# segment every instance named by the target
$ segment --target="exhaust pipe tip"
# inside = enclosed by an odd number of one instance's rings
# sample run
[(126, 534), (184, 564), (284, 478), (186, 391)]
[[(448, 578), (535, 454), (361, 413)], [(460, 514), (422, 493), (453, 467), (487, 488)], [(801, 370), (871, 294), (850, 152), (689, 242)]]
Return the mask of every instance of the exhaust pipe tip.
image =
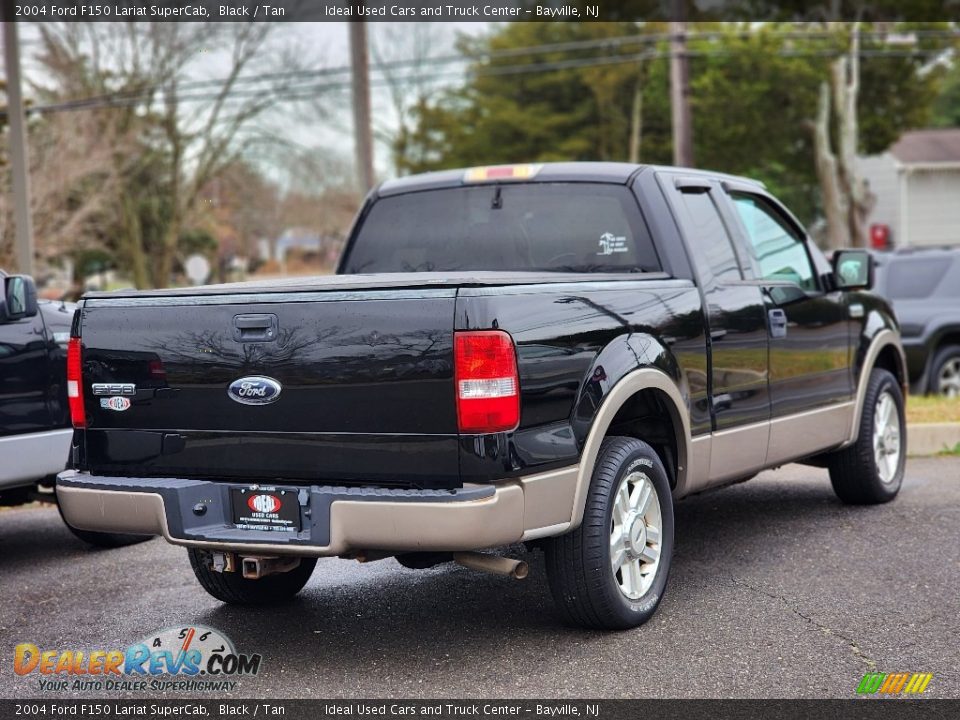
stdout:
[(524, 579), (528, 576), (529, 572), (529, 567), (527, 563), (523, 561), (517, 561), (516, 560), (517, 564), (511, 574), (512, 577), (519, 580)]
[(526, 578), (529, 573), (529, 567), (527, 563), (520, 560), (476, 552), (455, 552), (453, 556), (454, 561), (463, 566), (478, 571), (511, 577), (518, 580)]

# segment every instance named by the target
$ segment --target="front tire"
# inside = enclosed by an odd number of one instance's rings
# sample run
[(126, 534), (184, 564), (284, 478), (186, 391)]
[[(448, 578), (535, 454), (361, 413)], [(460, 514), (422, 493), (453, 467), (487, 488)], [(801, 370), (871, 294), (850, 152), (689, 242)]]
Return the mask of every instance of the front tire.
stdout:
[(546, 544), (546, 565), (551, 592), (561, 615), (567, 623), (593, 629), (616, 630), (634, 628), (653, 617), (665, 590), (672, 556), (674, 528), (673, 504), (668, 476), (660, 458), (650, 445), (638, 439), (627, 437), (610, 437), (601, 445), (587, 497), (582, 524), (574, 531), (549, 540)]
[(846, 504), (877, 504), (891, 501), (898, 493), (902, 483), (906, 454), (906, 426), (902, 391), (895, 377), (886, 370), (875, 368), (871, 372), (866, 393), (857, 440), (850, 446), (833, 454), (828, 465), (831, 482), (836, 495)]
[(199, 583), (210, 595), (224, 603), (242, 605), (263, 605), (283, 602), (293, 598), (307, 583), (315, 567), (317, 559), (304, 557), (300, 559), (300, 565), (289, 571), (265, 576), (255, 580), (244, 578), (239, 571), (219, 573), (211, 568), (211, 556), (209, 552), (193, 548), (188, 548), (188, 553), (193, 571)]

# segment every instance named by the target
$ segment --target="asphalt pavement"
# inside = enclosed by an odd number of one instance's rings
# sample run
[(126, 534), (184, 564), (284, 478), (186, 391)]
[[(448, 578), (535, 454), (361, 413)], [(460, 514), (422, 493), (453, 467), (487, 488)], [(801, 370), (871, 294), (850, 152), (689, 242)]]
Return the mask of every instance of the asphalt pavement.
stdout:
[[(307, 588), (297, 600), (271, 609), (225, 607), (207, 595), (194, 580), (185, 552), (158, 539), (119, 550), (94, 550), (79, 542), (64, 528), (54, 507), (31, 507), (0, 512), (0, 698), (59, 697), (40, 692), (36, 674), (19, 677), (12, 670), (14, 646), (27, 641), (45, 649), (124, 648), (158, 629), (199, 624), (215, 628), (232, 638), (239, 652), (263, 654), (261, 674), (244, 678), (229, 696), (266, 698), (479, 697), (503, 698), (784, 697), (851, 697), (865, 672), (931, 672), (928, 697), (960, 697), (960, 458), (910, 458), (904, 488), (893, 504), (846, 508), (835, 499), (824, 471), (795, 465), (764, 473), (748, 483), (680, 501), (677, 506), (677, 542), (667, 595), (654, 619), (639, 630), (599, 634), (561, 626), (553, 610), (540, 553), (513, 549), (531, 563), (531, 577), (520, 582), (448, 565), (424, 571), (407, 570), (391, 559), (367, 564), (335, 559), (321, 560)], [(144, 696), (99, 692), (84, 696)]]

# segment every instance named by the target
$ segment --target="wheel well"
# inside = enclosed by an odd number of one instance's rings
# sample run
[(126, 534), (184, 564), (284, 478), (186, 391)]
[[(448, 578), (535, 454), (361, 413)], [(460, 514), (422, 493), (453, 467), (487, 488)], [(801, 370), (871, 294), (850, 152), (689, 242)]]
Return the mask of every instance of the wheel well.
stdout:
[(907, 379), (905, 375), (905, 369), (902, 365), (896, 349), (891, 345), (886, 345), (879, 351), (873, 367), (885, 369), (895, 376), (902, 388), (907, 383)]
[(638, 392), (628, 399), (619, 409), (607, 429), (605, 436), (629, 436), (642, 440), (652, 446), (657, 452), (667, 469), (671, 487), (676, 487), (678, 458), (678, 434), (669, 399), (664, 393), (655, 389), (646, 389)]
[(940, 338), (930, 354), (931, 362), (933, 357), (933, 356), (943, 348), (950, 345), (960, 345), (960, 332), (950, 332)]

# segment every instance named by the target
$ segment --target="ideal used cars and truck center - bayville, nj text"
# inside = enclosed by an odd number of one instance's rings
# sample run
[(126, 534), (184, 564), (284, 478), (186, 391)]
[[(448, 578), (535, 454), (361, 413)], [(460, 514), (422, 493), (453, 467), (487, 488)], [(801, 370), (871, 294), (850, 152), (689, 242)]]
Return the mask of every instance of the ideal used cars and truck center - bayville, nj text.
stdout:
[[(279, 5), (263, 4), (239, 5), (204, 3), (173, 6), (161, 5), (134, 5), (95, 3), (71, 5), (21, 3), (16, 5), (16, 16), (25, 19), (75, 19), (92, 20), (119, 19), (202, 20), (247, 19), (270, 19), (281, 20), (287, 17), (288, 8)], [(368, 3), (348, 5), (324, 4), (323, 17), (330, 19), (375, 19), (379, 18), (414, 19), (467, 19), (516, 20), (520, 19), (561, 20), (599, 17), (599, 7), (592, 5), (582, 7), (538, 5), (529, 8), (488, 5), (417, 5)]]
[(613, 163), (558, 163), (450, 170), (387, 181), (371, 192), (359, 212), (334, 276), (142, 291), (92, 292), (83, 297), (73, 318), (66, 358), (67, 398), (73, 426), (69, 467), (57, 479), (57, 493), (66, 522), (84, 532), (157, 535), (188, 549), (190, 566), (206, 592), (228, 604), (261, 604), (292, 597), (305, 586), (319, 558), (395, 559), (407, 568), (422, 569), (449, 562), (518, 578), (528, 574), (524, 561), (482, 551), (521, 543), (544, 552), (549, 587), (562, 619), (590, 629), (625, 629), (650, 620), (665, 593), (674, 545), (674, 499), (752, 478), (759, 471), (796, 461), (827, 469), (836, 495), (847, 504), (880, 504), (895, 499), (904, 476), (906, 366), (897, 322), (887, 301), (872, 293), (873, 257), (864, 250), (839, 251), (829, 263), (791, 213), (757, 181), (704, 171)]

